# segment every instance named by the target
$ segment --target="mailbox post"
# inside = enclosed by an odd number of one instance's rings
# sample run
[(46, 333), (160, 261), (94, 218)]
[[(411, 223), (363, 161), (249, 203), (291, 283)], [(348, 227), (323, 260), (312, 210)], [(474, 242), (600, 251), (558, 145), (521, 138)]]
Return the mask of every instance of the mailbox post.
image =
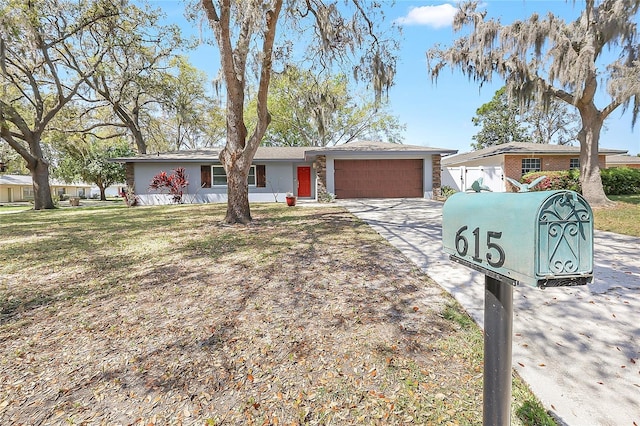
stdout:
[(444, 251), (450, 255), (450, 259), (479, 271), (485, 274), (483, 425), (510, 425), (513, 301), (513, 286), (522, 283), (542, 288), (549, 287), (585, 285), (593, 279), (593, 216), (590, 206), (580, 195), (572, 191), (548, 191), (517, 193), (480, 193), (480, 185), (476, 185), (473, 192), (454, 194), (444, 203), (442, 225)]

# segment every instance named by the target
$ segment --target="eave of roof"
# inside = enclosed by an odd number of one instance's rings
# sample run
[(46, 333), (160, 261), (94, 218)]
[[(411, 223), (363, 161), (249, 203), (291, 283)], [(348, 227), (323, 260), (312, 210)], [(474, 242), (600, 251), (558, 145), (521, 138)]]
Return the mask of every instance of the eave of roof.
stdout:
[[(373, 141), (355, 141), (350, 143), (329, 147), (259, 147), (253, 161), (310, 161), (318, 155), (326, 155), (334, 153), (347, 154), (366, 154), (373, 155), (406, 154), (420, 155), (435, 154), (455, 154), (457, 150), (442, 148), (397, 144)], [(208, 148), (210, 149), (187, 150), (162, 153), (138, 155), (136, 156), (114, 158), (110, 161), (123, 163), (132, 162), (140, 163), (149, 162), (184, 162), (188, 163), (197, 162), (219, 162), (219, 155), (222, 148)]]
[[(111, 161), (124, 163), (131, 162), (219, 162), (219, 154), (223, 148), (211, 148), (209, 149), (185, 150), (151, 154), (146, 154), (129, 157), (120, 157), (111, 159)], [(304, 161), (304, 154), (308, 147), (259, 147), (254, 157), (254, 161)]]
[(367, 141), (359, 140), (339, 145), (327, 147), (312, 148), (307, 151), (306, 156), (315, 155), (325, 155), (338, 153), (343, 154), (378, 153), (382, 154), (397, 153), (426, 154), (432, 154), (436, 153), (445, 154), (452, 154), (457, 152), (457, 150), (451, 149), (412, 145), (399, 144), (376, 141)]

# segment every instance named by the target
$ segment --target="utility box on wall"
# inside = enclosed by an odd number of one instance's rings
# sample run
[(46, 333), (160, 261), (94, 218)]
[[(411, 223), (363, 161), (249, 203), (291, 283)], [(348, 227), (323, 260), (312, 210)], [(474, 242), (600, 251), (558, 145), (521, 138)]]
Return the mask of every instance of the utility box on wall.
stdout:
[(563, 190), (517, 193), (470, 192), (453, 194), (444, 204), (442, 225), (444, 250), (452, 259), (499, 279), (513, 283), (518, 282), (540, 287), (570, 286), (588, 284), (593, 278), (593, 216), (591, 208), (581, 195), (572, 191)]

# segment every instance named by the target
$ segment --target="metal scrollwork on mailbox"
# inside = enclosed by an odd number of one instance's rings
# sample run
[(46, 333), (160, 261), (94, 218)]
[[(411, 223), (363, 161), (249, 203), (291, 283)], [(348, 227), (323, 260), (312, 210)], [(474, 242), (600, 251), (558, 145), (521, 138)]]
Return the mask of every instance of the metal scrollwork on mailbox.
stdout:
[(538, 264), (540, 274), (547, 275), (556, 275), (571, 274), (581, 270), (582, 249), (585, 244), (590, 244), (592, 240), (590, 222), (590, 208), (584, 202), (582, 198), (577, 198), (574, 193), (558, 193), (550, 198), (541, 206), (539, 218), (540, 246)]

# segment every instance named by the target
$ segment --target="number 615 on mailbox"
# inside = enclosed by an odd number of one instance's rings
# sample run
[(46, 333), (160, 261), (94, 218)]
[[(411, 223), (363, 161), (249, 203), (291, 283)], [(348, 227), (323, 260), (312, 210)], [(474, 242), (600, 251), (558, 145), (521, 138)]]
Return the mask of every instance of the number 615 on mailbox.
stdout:
[(583, 197), (572, 191), (542, 191), (522, 193), (456, 193), (446, 201), (443, 208), (443, 249), (452, 259), (499, 279), (514, 284), (518, 282), (540, 287), (576, 285), (586, 284), (593, 279), (593, 215), (590, 207)]

